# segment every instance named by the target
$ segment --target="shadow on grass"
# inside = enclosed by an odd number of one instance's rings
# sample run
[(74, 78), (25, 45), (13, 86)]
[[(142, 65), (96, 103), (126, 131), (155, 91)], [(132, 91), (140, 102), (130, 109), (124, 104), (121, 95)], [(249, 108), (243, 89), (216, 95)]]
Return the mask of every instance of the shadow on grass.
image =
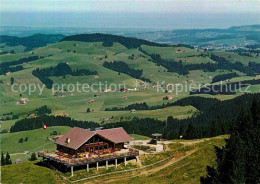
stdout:
[[(45, 160), (46, 161), (39, 161), (35, 163), (34, 164), (38, 166), (48, 168), (50, 169), (59, 171), (63, 173), (66, 173), (71, 171), (71, 169), (67, 167), (62, 164), (53, 161), (49, 161)], [(87, 169), (87, 165), (84, 165), (80, 166), (75, 166), (73, 167), (73, 171), (81, 170), (85, 170)], [(99, 168), (105, 167), (106, 163), (104, 160), (103, 162), (99, 162)], [(96, 168), (96, 163), (92, 163), (94, 164), (89, 164), (89, 168)], [(118, 159), (118, 165), (119, 165), (125, 161), (122, 159)], [(108, 161), (108, 165), (112, 165), (116, 162), (114, 160), (112, 161)]]

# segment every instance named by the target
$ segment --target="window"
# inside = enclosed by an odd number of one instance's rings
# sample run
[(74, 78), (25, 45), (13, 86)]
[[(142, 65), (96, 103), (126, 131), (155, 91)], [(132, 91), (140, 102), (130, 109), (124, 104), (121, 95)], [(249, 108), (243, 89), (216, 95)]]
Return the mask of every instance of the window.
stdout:
[(65, 140), (66, 143), (70, 143), (70, 138), (66, 138), (66, 142)]
[(93, 138), (91, 138), (90, 141), (90, 143), (93, 143)]

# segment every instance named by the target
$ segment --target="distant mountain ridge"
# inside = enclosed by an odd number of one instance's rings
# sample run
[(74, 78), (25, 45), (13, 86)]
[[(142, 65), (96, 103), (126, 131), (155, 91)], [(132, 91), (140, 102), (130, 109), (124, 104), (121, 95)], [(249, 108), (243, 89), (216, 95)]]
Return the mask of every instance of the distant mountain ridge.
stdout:
[(0, 43), (4, 43), (8, 46), (17, 46), (21, 45), (25, 47), (27, 48), (24, 50), (31, 50), (35, 48), (45, 46), (48, 44), (57, 42), (63, 38), (65, 37), (65, 35), (59, 34), (51, 34), (47, 35), (43, 34), (34, 34), (34, 35), (26, 37), (20, 37), (4, 35), (0, 35)]
[(142, 45), (154, 46), (163, 47), (169, 47), (182, 46), (192, 48), (194, 48), (188, 45), (176, 45), (162, 44), (141, 39), (131, 37), (127, 37), (109, 34), (95, 33), (93, 34), (80, 34), (76, 35), (68, 36), (60, 40), (61, 41), (74, 41), (93, 42), (103, 42), (103, 46), (110, 47), (112, 47), (114, 42), (117, 42), (123, 45), (129, 49), (133, 48), (137, 48), (141, 46)]
[[(7, 45), (13, 46), (19, 44), (25, 46), (27, 51), (38, 47), (38, 45), (32, 46), (36, 43), (30, 43), (37, 39), (44, 43), (39, 46), (43, 46), (49, 43), (54, 43), (64, 38), (77, 41), (83, 35), (98, 35), (103, 37), (99, 41), (105, 39), (105, 45), (111, 45), (107, 39), (109, 37), (117, 42), (122, 39), (119, 37), (125, 36), (123, 37), (135, 38), (135, 46), (131, 43), (125, 45), (136, 47), (141, 44), (136, 44), (139, 39), (145, 40), (144, 45), (148, 45), (155, 46), (153, 42), (172, 45), (181, 43), (182, 44), (197, 46), (201, 48), (208, 46), (238, 46), (256, 45), (260, 43), (260, 24), (254, 25), (234, 26), (224, 29), (213, 28), (197, 29), (187, 29), (165, 30), (133, 29), (116, 29), (111, 28), (109, 29), (87, 28), (54, 28), (56, 27), (42, 29), (29, 27), (11, 27), (1, 26), (0, 34), (5, 35), (13, 35), (11, 36), (0, 36), (0, 43), (4, 43), (2, 40), (8, 41)], [(19, 38), (20, 42), (14, 41), (15, 38)], [(20, 37), (15, 37), (16, 35), (25, 36), (24, 38)], [(108, 35), (119, 35), (112, 38)], [(85, 42), (88, 40), (91, 41), (89, 37)], [(29, 43), (25, 43), (27, 39)], [(91, 38), (98, 41), (98, 39)], [(36, 33), (42, 33), (40, 34), (34, 34)], [(75, 36), (80, 34), (81, 36)]]

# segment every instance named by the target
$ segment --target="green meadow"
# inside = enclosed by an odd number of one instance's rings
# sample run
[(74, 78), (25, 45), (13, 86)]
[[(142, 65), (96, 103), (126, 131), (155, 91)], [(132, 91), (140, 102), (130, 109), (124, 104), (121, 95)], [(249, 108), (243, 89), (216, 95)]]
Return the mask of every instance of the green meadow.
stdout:
[[(1, 92), (0, 97), (0, 115), (2, 119), (5, 118), (4, 114), (12, 112), (13, 114), (18, 115), (20, 119), (24, 118), (33, 113), (35, 109), (45, 105), (51, 108), (53, 115), (61, 113), (66, 113), (74, 119), (90, 121), (95, 121), (100, 123), (109, 117), (111, 122), (116, 121), (121, 117), (125, 118), (140, 117), (150, 117), (162, 120), (169, 116), (180, 119), (192, 116), (197, 110), (193, 107), (172, 107), (150, 111), (137, 111), (135, 114), (128, 111), (105, 111), (106, 108), (119, 107), (123, 107), (135, 103), (145, 102), (151, 106), (179, 100), (180, 99), (189, 96), (189, 90), (173, 89), (172, 93), (165, 93), (167, 84), (182, 84), (187, 87), (191, 84), (197, 87), (211, 83), (212, 77), (230, 72), (226, 70), (217, 70), (214, 72), (210, 72), (199, 70), (191, 70), (188, 75), (182, 75), (172, 72), (167, 72), (167, 69), (162, 66), (157, 66), (155, 63), (148, 61), (151, 57), (143, 53), (138, 49), (129, 49), (119, 43), (114, 42), (111, 47), (104, 47), (101, 42), (63, 41), (35, 49), (29, 52), (0, 55), (0, 62), (7, 62), (34, 55), (46, 57), (23, 65), (24, 70), (14, 72), (10, 75), (0, 75), (0, 88)], [(207, 55), (212, 53), (223, 56), (231, 62), (239, 61), (246, 65), (250, 60), (259, 63), (259, 56), (249, 57), (245, 56), (241, 56), (236, 53), (220, 51), (208, 52), (201, 51), (184, 47), (160, 47), (141, 45), (142, 50), (149, 54), (155, 53), (160, 54), (162, 58), (174, 62), (179, 62), (181, 59), (184, 64), (210, 63), (214, 62)], [(56, 85), (56, 88), (52, 90), (44, 88), (43, 84), (39, 79), (32, 75), (32, 71), (38, 68), (44, 68), (53, 67), (62, 62), (67, 62), (72, 69), (85, 69), (98, 72), (98, 79), (92, 75), (84, 76), (73, 76), (67, 75), (63, 77), (50, 77)], [(146, 86), (139, 84), (140, 80), (124, 74), (102, 67), (105, 62), (120, 61), (127, 63), (130, 68), (143, 70), (142, 76), (152, 81)], [(1, 122), (1, 130), (9, 130), (16, 120), (10, 120)], [(239, 92), (235, 95), (218, 95), (214, 96), (206, 95), (199, 95), (213, 97), (223, 100), (232, 98), (243, 93)], [(238, 72), (240, 76), (230, 80), (235, 81), (241, 81), (251, 79), (255, 79), (258, 77), (249, 77), (242, 73)], [(94, 91), (83, 91), (82, 85), (86, 83), (89, 85), (89, 90), (92, 84), (103, 84), (102, 86), (94, 85)], [(54, 95), (54, 91), (62, 88), (62, 83), (65, 91), (62, 98)], [(20, 98), (28, 98), (26, 105), (16, 105)], [(119, 87), (125, 87), (134, 90), (130, 92), (118, 92)], [(100, 91), (100, 89), (114, 89), (117, 88), (116, 92), (108, 92)], [(74, 85), (75, 90), (77, 83), (81, 84), (78, 91), (72, 91), (73, 87), (68, 85)], [(162, 99), (167, 95), (172, 96), (173, 100), (167, 101)], [(32, 91), (30, 94), (27, 90), (31, 84), (35, 84), (36, 89), (31, 87)], [(252, 92), (257, 92), (259, 88), (257, 85), (251, 87)], [(12, 88), (10, 81), (12, 76), (16, 85)], [(152, 88), (159, 83), (163, 88)], [(90, 113), (86, 112), (88, 108), (92, 109)], [(89, 103), (89, 100), (94, 100), (94, 103)], [(136, 56), (133, 60), (130, 56)], [(99, 94), (98, 98), (93, 96)], [(127, 99), (122, 98), (127, 95)], [(200, 54), (204, 54), (203, 58)]]
[[(12, 161), (19, 159), (26, 163), (2, 167), (2, 183), (66, 183), (57, 173), (47, 168), (38, 166), (39, 160), (35, 162), (28, 162), (31, 153), (43, 150), (51, 152), (56, 149), (53, 132), (63, 136), (71, 127), (61, 126), (48, 127), (47, 130), (39, 129), (10, 133), (11, 126), (17, 121), (35, 113), (35, 109), (45, 105), (52, 109), (51, 115), (65, 113), (74, 120), (94, 121), (101, 124), (122, 121), (126, 121), (135, 117), (142, 118), (152, 118), (164, 121), (169, 116), (180, 120), (192, 116), (199, 111), (194, 106), (173, 106), (161, 109), (149, 110), (136, 110), (136, 112), (124, 111), (105, 111), (106, 108), (123, 107), (136, 103), (146, 102), (149, 106), (161, 105), (164, 103), (173, 102), (189, 96), (189, 86), (193, 85), (197, 88), (211, 83), (213, 77), (232, 72), (227, 70), (218, 70), (211, 72), (200, 70), (192, 70), (186, 75), (180, 75), (174, 72), (167, 72), (166, 68), (151, 62), (149, 54), (160, 54), (162, 58), (171, 62), (181, 62), (185, 65), (215, 62), (208, 55), (213, 54), (224, 57), (231, 62), (239, 61), (247, 66), (250, 60), (259, 64), (260, 58), (256, 54), (251, 57), (242, 56), (237, 53), (221, 51), (204, 51), (183, 47), (159, 47), (143, 45), (140, 46), (147, 55), (137, 49), (130, 49), (119, 43), (114, 43), (109, 47), (104, 47), (101, 42), (63, 41), (35, 49), (29, 52), (0, 55), (0, 63), (13, 61), (34, 55), (46, 57), (22, 65), (24, 69), (20, 71), (14, 72), (10, 75), (0, 75), (0, 118), (4, 120), (8, 116), (17, 115), (19, 119), (8, 120), (1, 122), (1, 151), (10, 153)], [(194, 153), (183, 159), (151, 174), (142, 174), (144, 171), (137, 172), (138, 176), (122, 175), (121, 180), (115, 180), (113, 183), (198, 183), (199, 177), (205, 175), (205, 165), (215, 165), (214, 145), (220, 146), (224, 145), (224, 135), (215, 138), (190, 141), (173, 140), (169, 147), (171, 153), (154, 155), (141, 158), (144, 165), (161, 160), (174, 153), (178, 156), (183, 156), (191, 150), (198, 149)], [(66, 63), (74, 70), (79, 69), (85, 69), (98, 72), (98, 77), (91, 75), (73, 76), (69, 75), (58, 77), (51, 76), (56, 88), (48, 90), (39, 79), (32, 75), (32, 70), (54, 67), (61, 62)], [(140, 80), (123, 73), (114, 71), (104, 67), (103, 62), (121, 61), (127, 64), (131, 69), (142, 70), (142, 77), (149, 79), (152, 83), (142, 84)], [(223, 100), (228, 100), (245, 93), (246, 87), (234, 95), (195, 95)], [(259, 79), (259, 76), (246, 76), (243, 72), (234, 71), (240, 76), (232, 79), (231, 82), (236, 82), (255, 79)], [(138, 135), (133, 132), (129, 132), (131, 137), (135, 140), (147, 140), (151, 138), (142, 135)], [(251, 86), (248, 90), (252, 93), (260, 92), (260, 84)], [(176, 88), (169, 88), (165, 91), (167, 84), (183, 85), (184, 89)], [(77, 178), (88, 176), (83, 170), (75, 172)], [(16, 103), (22, 98), (27, 98), (26, 104), (20, 105)], [(127, 92), (119, 92), (119, 88), (127, 88), (132, 90)], [(98, 172), (93, 170), (93, 173), (107, 173), (115, 169), (111, 169), (108, 171), (102, 170)], [(109, 177), (96, 180), (101, 182), (106, 181)], [(87, 90), (82, 89), (84, 84), (89, 84)], [(163, 100), (167, 96), (171, 96), (172, 100)], [(56, 93), (59, 88), (65, 91), (61, 93)], [(136, 165), (130, 165), (126, 168), (136, 168)], [(11, 85), (11, 76), (16, 86)], [(69, 172), (62, 175), (69, 178)], [(79, 90), (71, 90), (76, 88), (79, 83)], [(31, 94), (27, 89), (31, 86)], [(221, 81), (226, 84), (231, 81)], [(153, 87), (160, 84), (159, 88)], [(13, 115), (5, 115), (10, 112)], [(92, 104), (88, 102), (94, 100)], [(90, 112), (86, 112), (89, 107)]]

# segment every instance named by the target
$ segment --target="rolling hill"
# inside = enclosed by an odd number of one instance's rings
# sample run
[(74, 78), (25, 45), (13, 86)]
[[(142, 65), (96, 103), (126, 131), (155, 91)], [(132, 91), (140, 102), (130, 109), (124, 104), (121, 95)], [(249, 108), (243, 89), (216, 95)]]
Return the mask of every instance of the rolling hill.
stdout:
[(14, 36), (2, 35), (0, 37), (1, 50), (6, 51), (10, 51), (11, 49), (15, 51), (22, 51), (24, 50), (16, 50), (20, 47), (22, 49), (22, 47), (25, 51), (29, 51), (35, 48), (41, 47), (46, 45), (49, 44), (57, 42), (63, 38), (65, 36), (61, 34), (52, 34), (48, 35), (42, 34), (33, 34), (35, 35), (24, 37), (18, 37)]
[[(1, 73), (0, 78), (1, 145), (2, 151), (11, 153), (11, 159), (21, 158), (25, 162), (29, 157), (24, 151), (38, 151), (42, 149), (42, 143), (44, 142), (46, 150), (53, 151), (54, 147), (53, 140), (54, 133), (63, 134), (71, 127), (76, 126), (87, 128), (103, 127), (108, 128), (121, 126), (136, 139), (142, 138), (147, 139), (153, 132), (159, 132), (169, 139), (175, 139), (182, 135), (187, 139), (211, 137), (218, 135), (228, 134), (230, 124), (243, 107), (247, 110), (254, 97), (259, 97), (260, 87), (260, 59), (257, 49), (250, 52), (234, 52), (199, 50), (187, 45), (171, 45), (161, 44), (139, 39), (105, 34), (84, 34), (60, 38), (55, 36), (45, 42), (35, 38), (27, 48), (31, 47), (31, 51), (13, 53), (5, 53), (0, 56)], [(183, 142), (173, 141), (169, 153), (157, 155), (153, 158), (141, 158), (144, 164), (153, 163), (158, 158), (163, 159), (170, 154), (176, 154), (177, 162), (175, 159), (157, 166), (155, 170), (141, 170), (136, 178), (126, 173), (121, 179), (129, 183), (133, 183), (158, 181), (162, 178), (167, 178), (164, 182), (190, 183), (199, 181), (199, 176), (205, 175), (205, 165), (215, 165), (213, 145), (224, 145), (224, 136), (214, 138)], [(57, 173), (45, 168), (40, 177), (32, 177), (25, 175), (21, 181), (33, 181), (41, 182), (44, 176), (50, 181), (67, 182), (61, 178), (68, 177), (66, 173)], [(210, 87), (221, 86), (225, 84), (233, 86), (239, 82), (252, 84), (249, 87), (245, 85), (238, 87), (233, 93), (232, 91), (211, 93), (204, 90), (200, 95), (191, 91)], [(9, 173), (2, 179), (7, 182), (17, 182), (18, 177), (12, 175), (10, 171), (17, 170), (22, 174), (22, 169), (20, 165), (3, 166), (3, 173)], [(23, 164), (25, 171), (31, 172), (40, 170), (37, 161)], [(22, 43), (18, 38), (6, 37), (5, 43)], [(77, 171), (74, 179), (79, 179), (87, 175), (81, 171)], [(48, 129), (42, 134), (42, 122), (47, 123)], [(105, 174), (104, 170), (97, 172), (93, 170), (93, 174)], [(126, 168), (136, 168), (136, 165), (130, 165)], [(19, 139), (28, 140), (21, 143)], [(115, 183), (122, 182), (115, 179)], [(97, 180), (103, 181), (103, 177)]]
[[(200, 176), (204, 176), (206, 174), (205, 169), (205, 165), (215, 165), (214, 145), (219, 146), (224, 146), (224, 140), (228, 136), (220, 136), (218, 137), (198, 140), (186, 141), (172, 140), (167, 152), (150, 155), (144, 155), (140, 157), (141, 163), (145, 165), (166, 159), (168, 160), (154, 166), (135, 171), (109, 175), (109, 173), (124, 170), (137, 168), (136, 163), (132, 162), (125, 166), (120, 165), (117, 169), (113, 167), (108, 170), (101, 168), (97, 172), (95, 168), (90, 168), (90, 173), (88, 173), (84, 170), (78, 170), (74, 172), (75, 177), (70, 177), (68, 173), (64, 173), (55, 171), (40, 165), (41, 162), (37, 161), (11, 165), (2, 167), (2, 181), (5, 183), (16, 183), (20, 182), (33, 183), (68, 183), (72, 182), (85, 183), (101, 182), (114, 183), (159, 183), (157, 182), (166, 183), (172, 182), (181, 183), (199, 183)], [(103, 173), (102, 177), (80, 181), (76, 180), (83, 179), (95, 175), (99, 175)], [(17, 173), (13, 172), (15, 169)], [(30, 175), (25, 173), (31, 173)]]
[[(225, 58), (225, 62), (239, 64), (246, 69), (250, 62), (254, 62), (256, 65), (260, 63), (259, 56), (252, 52), (250, 56), (242, 56), (237, 53), (227, 52), (217, 52), (196, 50), (191, 47), (183, 45), (169, 46), (133, 38), (126, 38), (118, 36), (97, 34), (91, 34), (89, 35), (78, 35), (65, 37), (60, 41), (43, 47), (37, 48), (29, 52), (13, 54), (5, 54), (0, 56), (0, 61), (3, 66), (8, 66), (7, 70), (19, 65), (19, 70), (7, 75), (0, 75), (1, 82), (0, 87), (2, 92), (0, 101), (1, 105), (2, 119), (7, 119), (7, 121), (3, 121), (2, 128), (8, 130), (16, 120), (8, 120), (7, 115), (3, 115), (11, 112), (16, 115), (21, 119), (26, 117), (36, 108), (46, 105), (52, 109), (52, 114), (67, 113), (70, 117), (80, 120), (95, 121), (99, 123), (107, 121), (112, 122), (120, 121), (121, 115), (125, 118), (142, 117), (149, 117), (151, 113), (154, 117), (162, 120), (171, 115), (176, 118), (186, 118), (198, 111), (192, 107), (173, 108), (163, 111), (158, 110), (153, 112), (142, 110), (136, 113), (116, 111), (105, 111), (106, 108), (116, 107), (124, 107), (131, 104), (145, 102), (151, 106), (158, 105), (168, 102), (162, 99), (167, 95), (173, 98), (171, 101), (176, 101), (190, 95), (190, 90), (184, 90), (179, 92), (177, 88), (167, 90), (168, 94), (165, 91), (167, 84), (181, 84), (187, 86), (191, 84), (197, 87), (211, 83), (213, 77), (220, 75), (236, 72), (239, 77), (231, 78), (230, 81), (238, 81), (258, 79), (258, 76), (249, 76), (241, 70), (236, 70), (236, 68), (226, 69), (223, 67), (218, 67), (215, 60), (211, 57), (213, 54)], [(51, 80), (57, 87), (65, 84), (63, 92), (52, 93), (52, 89), (44, 88), (41, 92), (40, 88), (43, 84), (41, 78), (34, 76), (33, 71), (39, 68), (39, 71), (46, 71), (52, 68), (56, 68), (59, 63), (67, 63), (69, 69), (75, 73), (68, 73), (48, 75), (48, 80)], [(109, 63), (119, 61), (125, 64), (132, 72), (141, 71), (141, 77), (151, 81), (145, 85), (141, 80), (120, 67), (116, 70), (110, 69), (104, 66), (104, 62)], [(101, 87), (101, 91), (96, 87), (94, 91), (87, 92), (77, 91), (70, 92), (68, 84), (72, 84), (76, 85), (78, 81), (81, 85), (85, 83), (89, 85), (100, 82), (105, 85)], [(30, 94), (26, 90), (18, 92), (20, 85), (29, 87), (29, 84), (36, 84), (36, 90)], [(239, 91), (232, 95), (217, 95), (211, 96), (220, 99), (229, 99), (244, 93)], [(24, 105), (19, 105), (15, 104), (22, 98), (28, 98), (28, 102)], [(123, 88), (132, 89), (127, 92), (120, 92), (118, 84), (122, 84)], [(259, 84), (251, 86), (252, 92), (257, 92)], [(81, 69), (91, 72), (96, 72), (96, 75), (87, 74), (82, 73)], [(17, 85), (13, 91), (11, 87), (11, 77)], [(25, 59), (33, 56), (39, 56), (36, 60), (28, 61)], [(109, 87), (110, 84), (116, 84), (117, 90), (114, 92), (106, 92), (116, 87), (112, 85)], [(185, 75), (178, 72), (184, 68), (188, 71)], [(214, 71), (206, 68), (211, 65), (215, 67)], [(156, 54), (160, 56), (160, 60), (156, 59), (152, 54)], [(17, 62), (20, 58), (25, 58), (24, 62)], [(92, 109), (90, 113), (86, 112), (88, 108)], [(90, 99), (95, 101), (89, 104)], [(202, 95), (210, 97), (207, 93)]]

